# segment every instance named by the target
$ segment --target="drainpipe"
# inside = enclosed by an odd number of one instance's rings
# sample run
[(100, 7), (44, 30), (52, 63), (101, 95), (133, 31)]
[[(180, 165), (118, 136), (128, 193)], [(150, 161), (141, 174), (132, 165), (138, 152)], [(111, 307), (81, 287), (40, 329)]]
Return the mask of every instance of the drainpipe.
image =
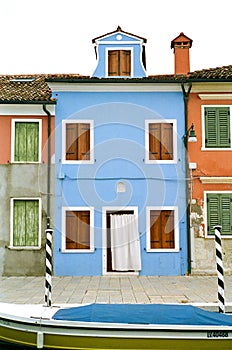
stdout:
[(51, 189), (51, 138), (50, 140), (51, 132), (51, 114), (47, 109), (45, 104), (43, 104), (43, 111), (47, 114), (48, 118), (47, 137), (48, 141), (47, 152), (48, 161), (47, 170), (47, 229), (51, 228), (50, 227), (50, 207)]
[[(188, 259), (188, 274), (191, 274), (191, 241), (190, 220), (190, 205), (189, 200), (190, 200), (189, 196), (188, 181), (189, 174), (188, 163), (188, 136), (186, 133), (184, 136), (184, 144), (186, 152), (185, 162), (186, 170), (186, 199), (187, 219), (187, 229)], [(185, 86), (182, 82), (181, 86), (183, 94), (184, 104), (185, 127), (185, 133), (187, 132), (188, 128), (188, 101), (190, 92), (192, 87), (192, 83), (189, 84), (187, 91), (185, 90)]]

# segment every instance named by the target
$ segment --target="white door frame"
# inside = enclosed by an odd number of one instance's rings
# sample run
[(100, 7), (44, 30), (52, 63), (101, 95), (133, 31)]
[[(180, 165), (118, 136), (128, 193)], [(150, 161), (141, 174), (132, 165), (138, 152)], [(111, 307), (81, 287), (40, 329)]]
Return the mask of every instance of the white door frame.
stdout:
[(132, 275), (137, 275), (140, 273), (136, 272), (128, 272), (122, 273), (118, 272), (107, 272), (107, 235), (106, 218), (107, 212), (116, 211), (134, 211), (134, 216), (135, 214), (138, 221), (138, 207), (136, 206), (108, 206), (106, 207), (102, 207), (102, 265), (103, 269), (102, 274), (105, 275)]

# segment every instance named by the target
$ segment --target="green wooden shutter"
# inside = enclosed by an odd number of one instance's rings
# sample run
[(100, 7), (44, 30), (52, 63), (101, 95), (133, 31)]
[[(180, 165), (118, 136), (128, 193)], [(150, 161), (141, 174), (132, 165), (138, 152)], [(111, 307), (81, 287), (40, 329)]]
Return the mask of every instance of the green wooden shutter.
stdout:
[(14, 200), (13, 233), (13, 246), (38, 246), (39, 228), (39, 204), (38, 200)]
[(217, 194), (208, 194), (207, 197), (207, 230), (209, 235), (214, 235), (214, 231), (213, 227), (216, 225), (221, 225), (221, 221), (220, 219), (221, 215), (220, 210), (219, 195)]
[(15, 161), (28, 162), (38, 162), (39, 158), (39, 123), (37, 122), (16, 122), (15, 125)]
[(231, 146), (230, 133), (230, 107), (206, 107), (205, 110), (205, 146), (208, 148), (228, 148)]
[(231, 235), (232, 233), (232, 194), (228, 194), (224, 193), (226, 194), (208, 194), (207, 197), (207, 222), (208, 224), (207, 231), (209, 235), (214, 235), (214, 231), (213, 227), (216, 225), (221, 225), (222, 227), (222, 231), (221, 231), (223, 235)]

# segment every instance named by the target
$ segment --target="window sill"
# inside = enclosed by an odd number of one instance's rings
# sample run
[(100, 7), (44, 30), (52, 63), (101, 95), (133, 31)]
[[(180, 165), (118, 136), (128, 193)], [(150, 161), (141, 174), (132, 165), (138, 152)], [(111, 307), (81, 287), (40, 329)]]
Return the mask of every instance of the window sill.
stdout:
[(22, 251), (20, 250), (40, 250), (41, 248), (41, 246), (36, 247), (32, 246), (8, 246), (6, 247), (10, 250)]
[(94, 248), (90, 248), (92, 249), (76, 249), (62, 250), (61, 253), (68, 254), (66, 253), (71, 253), (71, 254), (75, 253), (75, 254), (79, 253), (77, 254), (82, 253), (80, 254), (85, 253), (94, 253), (95, 249), (94, 251)]
[(150, 253), (175, 253), (181, 251), (177, 248), (169, 249), (151, 249), (149, 248), (145, 250), (147, 251), (145, 252)]
[(177, 162), (174, 158), (174, 160), (150, 160), (146, 159), (145, 162), (145, 164), (177, 164)]
[(224, 151), (222, 152), (227, 151), (232, 151), (232, 148), (231, 147), (223, 148), (218, 148), (220, 147), (216, 148), (209, 148), (203, 147), (202, 146), (201, 151)]
[(32, 162), (26, 161), (11, 161), (10, 164), (40, 164), (43, 162), (39, 161), (30, 161)]
[[(221, 234), (221, 239), (232, 239), (232, 235), (229, 235)], [(214, 234), (210, 235), (206, 234), (205, 239), (215, 239), (215, 235)]]
[(70, 164), (70, 165), (74, 164), (78, 165), (76, 164), (86, 165), (90, 164), (94, 164), (94, 159), (90, 159), (92, 160), (64, 160), (63, 159), (62, 164)]

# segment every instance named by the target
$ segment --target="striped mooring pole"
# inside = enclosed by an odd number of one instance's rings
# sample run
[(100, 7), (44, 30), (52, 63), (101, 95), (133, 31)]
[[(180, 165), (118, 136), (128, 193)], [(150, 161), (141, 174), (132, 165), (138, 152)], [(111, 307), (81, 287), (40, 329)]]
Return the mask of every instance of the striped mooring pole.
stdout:
[(49, 229), (46, 229), (46, 271), (45, 290), (45, 301), (47, 307), (51, 306), (51, 300), (52, 280), (52, 235), (53, 231), (51, 228), (47, 228)]
[(224, 274), (222, 258), (221, 236), (221, 227), (220, 225), (216, 225), (215, 227), (214, 225), (215, 235), (216, 257), (217, 270), (218, 280), (218, 299), (219, 313), (225, 313), (225, 306), (224, 287)]

